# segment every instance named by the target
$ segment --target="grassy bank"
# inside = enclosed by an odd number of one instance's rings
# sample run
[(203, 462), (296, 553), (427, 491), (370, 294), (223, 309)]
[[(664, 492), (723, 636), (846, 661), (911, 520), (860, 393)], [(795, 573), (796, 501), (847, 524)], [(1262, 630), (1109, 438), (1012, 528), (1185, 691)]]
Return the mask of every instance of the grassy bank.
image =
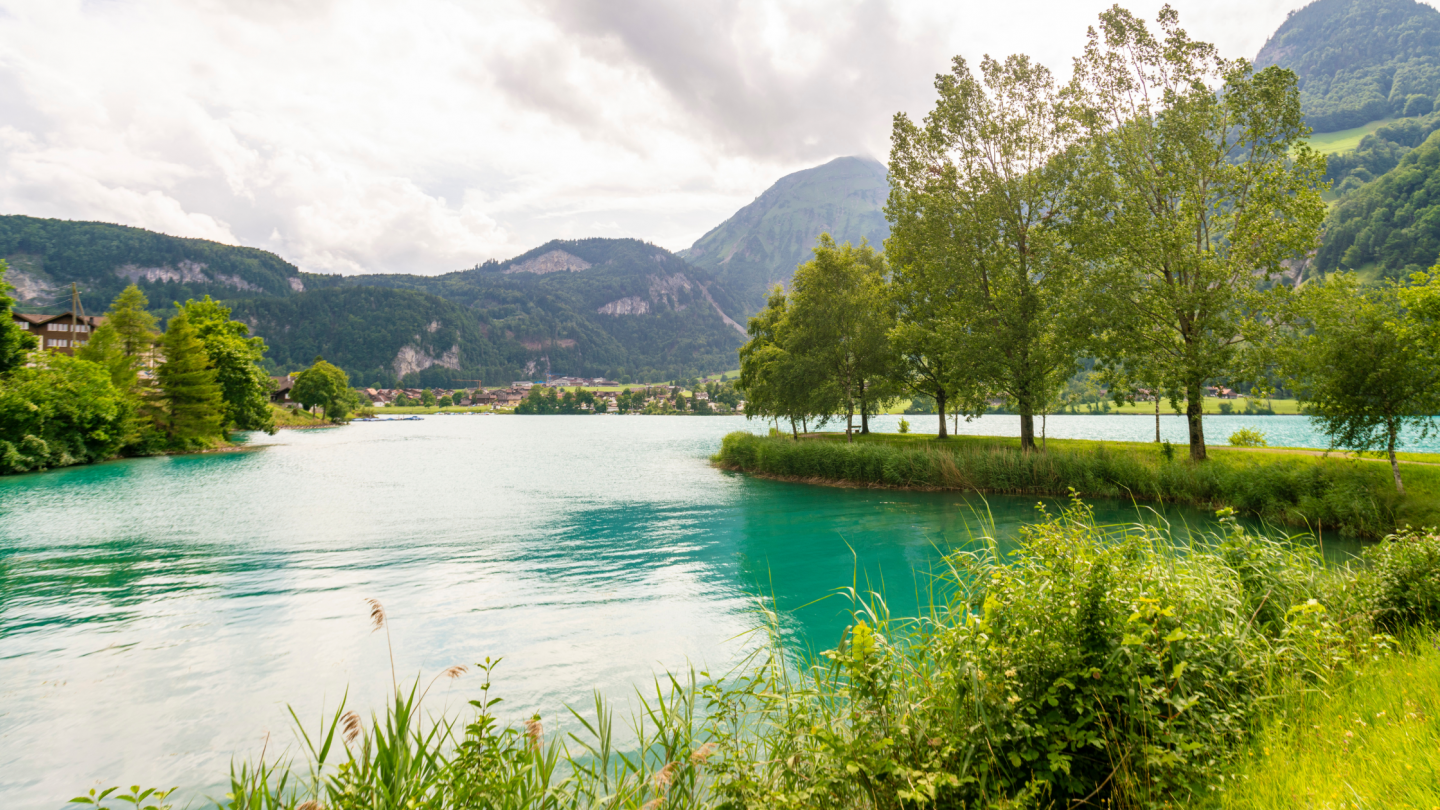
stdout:
[(336, 424), (316, 415), (299, 408), (289, 408), (271, 404), (271, 413), (276, 427), (283, 429), (328, 427)]
[(820, 436), (799, 440), (737, 432), (726, 436), (714, 461), (727, 469), (811, 482), (1024, 495), (1064, 495), (1072, 489), (1085, 497), (1130, 498), (1214, 508), (1227, 507), (1279, 524), (1332, 530), (1363, 537), (1381, 537), (1404, 525), (1429, 526), (1440, 524), (1440, 466), (1415, 463), (1402, 464), (1408, 494), (1396, 494), (1388, 465), (1379, 461), (1318, 456), (1302, 452), (1258, 452), (1226, 448), (1210, 448), (1211, 460), (1196, 465), (1185, 458), (1186, 448), (1177, 446), (1168, 457), (1162, 445), (1049, 439), (1046, 452), (1021, 453), (1017, 439), (967, 436), (940, 440), (933, 437), (875, 436), (847, 445), (841, 436)]
[[(880, 599), (853, 593), (853, 620), (832, 648), (814, 660), (795, 660), (773, 634), (731, 672), (675, 674), (642, 694), (627, 737), (611, 708), (598, 701), (563, 718), (569, 733), (556, 734), (553, 718), (503, 723), (490, 689), (491, 661), (395, 687), (389, 705), (368, 717), (342, 706), (321, 726), (304, 728), (298, 753), (235, 765), (226, 810), (408, 808), (645, 808), (966, 808), (1433, 807), (1440, 792), (1432, 767), (1440, 750), (1436, 680), (1440, 659), (1424, 630), (1440, 617), (1440, 538), (1412, 534), (1370, 548), (1365, 567), (1329, 567), (1311, 548), (1248, 533), (1234, 522), (1193, 546), (1150, 526), (1098, 526), (1082, 503), (1025, 529), (1018, 550), (1002, 556), (997, 547), (951, 556), (923, 617), (891, 617)], [(429, 686), (445, 677), (472, 678), (472, 715), (433, 719), (423, 705)], [(376, 602), (369, 617), (378, 630), (389, 620)]]

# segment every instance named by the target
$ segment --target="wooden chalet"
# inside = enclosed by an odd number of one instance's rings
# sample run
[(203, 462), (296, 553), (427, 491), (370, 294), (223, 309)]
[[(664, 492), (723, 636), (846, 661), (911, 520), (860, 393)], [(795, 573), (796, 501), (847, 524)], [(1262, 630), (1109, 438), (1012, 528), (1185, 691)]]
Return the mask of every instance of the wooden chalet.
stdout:
[(39, 348), (73, 356), (74, 350), (88, 342), (94, 329), (104, 322), (104, 317), (80, 315), (68, 311), (63, 313), (51, 315), (12, 312), (12, 319), (21, 329), (39, 338)]

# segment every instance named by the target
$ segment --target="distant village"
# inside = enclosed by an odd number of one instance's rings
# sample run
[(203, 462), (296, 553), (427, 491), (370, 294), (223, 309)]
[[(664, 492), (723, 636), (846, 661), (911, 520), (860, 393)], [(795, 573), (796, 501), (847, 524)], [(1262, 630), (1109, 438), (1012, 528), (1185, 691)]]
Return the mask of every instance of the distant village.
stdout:
[[(601, 378), (559, 377), (543, 381), (516, 381), (502, 387), (486, 388), (482, 384), (473, 389), (419, 388), (365, 388), (356, 390), (373, 408), (394, 407), (488, 407), (495, 410), (515, 410), (538, 389), (554, 391), (555, 396), (580, 394), (573, 407), (580, 412), (629, 413), (683, 412), (720, 414), (743, 413), (744, 403), (730, 384), (696, 385), (692, 390), (680, 385), (638, 385), (621, 388), (621, 383)], [(294, 407), (289, 393), (295, 383), (292, 375), (272, 377), (275, 384), (274, 403)]]

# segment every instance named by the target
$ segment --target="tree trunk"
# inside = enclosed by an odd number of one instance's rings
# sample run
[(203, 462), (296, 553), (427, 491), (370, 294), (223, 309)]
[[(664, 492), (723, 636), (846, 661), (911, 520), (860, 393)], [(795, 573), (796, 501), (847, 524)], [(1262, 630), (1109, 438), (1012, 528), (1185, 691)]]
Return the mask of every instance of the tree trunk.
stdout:
[(847, 424), (846, 429), (847, 443), (853, 443), (853, 426), (854, 406), (853, 401), (847, 401)]
[(790, 417), (790, 421), (792, 426), (792, 437), (798, 441), (798, 433), (796, 429), (796, 420), (792, 417)]
[(946, 410), (946, 397), (944, 391), (937, 391), (935, 399), (939, 416), (939, 428), (938, 439), (947, 439)]
[(1392, 420), (1388, 426), (1388, 455), (1397, 492), (1403, 496), (1405, 492), (1396, 455), (1396, 450), (1398, 427), (1397, 422)]
[(1206, 460), (1207, 456), (1203, 428), (1203, 387), (1199, 383), (1188, 386), (1187, 391), (1187, 419), (1191, 460), (1198, 461)]
[(1020, 404), (1021, 436), (1021, 449), (1025, 452), (1032, 452), (1035, 448), (1033, 419), (1033, 415), (1028, 404)]
[(859, 385), (861, 412), (861, 435), (869, 435), (868, 422), (868, 412), (869, 404), (865, 396), (865, 384), (862, 378)]
[(1155, 443), (1161, 443), (1160, 418), (1160, 402), (1158, 393), (1154, 394), (1155, 408)]

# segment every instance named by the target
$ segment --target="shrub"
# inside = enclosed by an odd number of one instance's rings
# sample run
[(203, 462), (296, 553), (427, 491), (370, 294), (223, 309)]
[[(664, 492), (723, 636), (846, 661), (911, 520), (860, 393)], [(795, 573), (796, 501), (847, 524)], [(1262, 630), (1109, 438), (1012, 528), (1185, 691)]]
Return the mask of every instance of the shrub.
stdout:
[(1388, 537), (1378, 545), (1366, 549), (1362, 554), (1369, 566), (1359, 578), (1359, 586), (1370, 609), (1377, 629), (1393, 633), (1412, 626), (1440, 624), (1440, 535), (1432, 530), (1408, 530)]
[(105, 366), (51, 352), (35, 353), (32, 365), (20, 368), (0, 380), (0, 473), (21, 472), (100, 461), (115, 455), (136, 432), (134, 403), (117, 391)]
[(1230, 435), (1228, 441), (1231, 446), (1240, 447), (1266, 447), (1268, 446), (1265, 434), (1248, 428), (1243, 428), (1236, 431)]
[(899, 420), (898, 431), (901, 434), (908, 434), (910, 430), (910, 424), (906, 419), (902, 418)]

